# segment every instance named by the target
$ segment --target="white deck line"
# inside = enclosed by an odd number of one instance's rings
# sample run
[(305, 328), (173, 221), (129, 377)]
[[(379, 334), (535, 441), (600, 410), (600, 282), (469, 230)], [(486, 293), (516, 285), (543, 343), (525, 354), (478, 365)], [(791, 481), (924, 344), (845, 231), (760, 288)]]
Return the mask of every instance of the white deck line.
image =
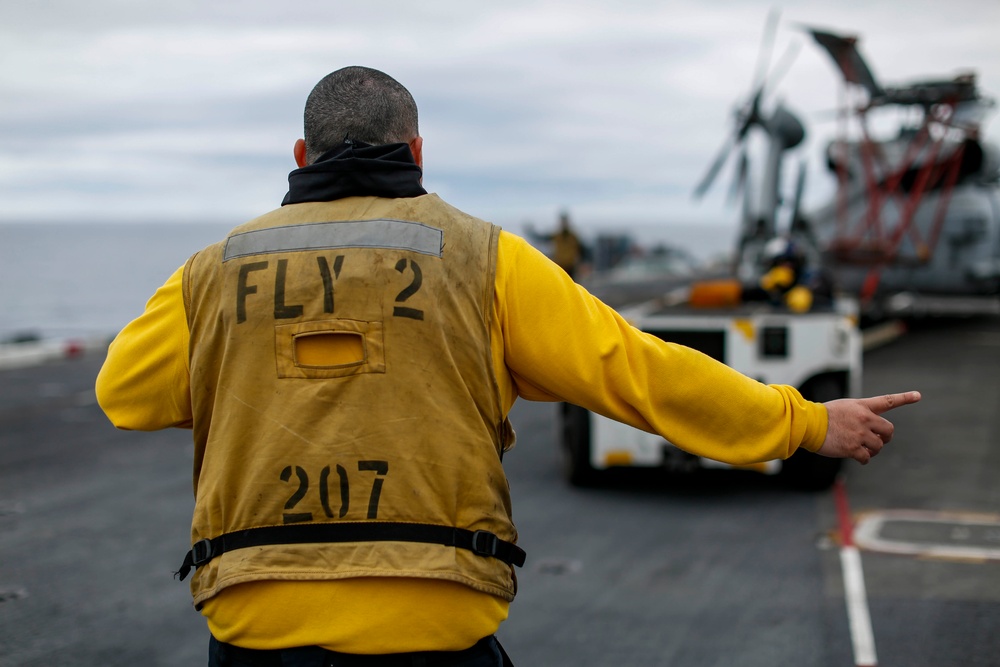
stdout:
[(844, 545), (839, 552), (842, 569), (848, 618), (855, 663), (856, 667), (874, 667), (878, 664), (875, 643), (867, 597), (862, 565), (859, 551), (856, 547)]
[(860, 553), (855, 545), (853, 537), (854, 529), (849, 507), (846, 489), (842, 478), (838, 478), (834, 485), (833, 494), (842, 541), (840, 555), (846, 607), (854, 657), (855, 667), (876, 667), (878, 663)]

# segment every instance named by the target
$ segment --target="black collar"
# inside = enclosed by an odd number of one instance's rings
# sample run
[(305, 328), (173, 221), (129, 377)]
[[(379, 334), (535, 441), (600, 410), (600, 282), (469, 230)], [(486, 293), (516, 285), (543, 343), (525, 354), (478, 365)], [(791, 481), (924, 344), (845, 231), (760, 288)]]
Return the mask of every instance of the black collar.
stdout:
[(401, 143), (372, 146), (358, 141), (349, 140), (324, 154), (315, 163), (289, 172), (289, 190), (281, 205), (309, 202), (331, 201), (352, 196), (372, 196), (390, 198), (413, 197), (427, 194), (420, 182), (422, 171), (415, 162), (408, 145)]

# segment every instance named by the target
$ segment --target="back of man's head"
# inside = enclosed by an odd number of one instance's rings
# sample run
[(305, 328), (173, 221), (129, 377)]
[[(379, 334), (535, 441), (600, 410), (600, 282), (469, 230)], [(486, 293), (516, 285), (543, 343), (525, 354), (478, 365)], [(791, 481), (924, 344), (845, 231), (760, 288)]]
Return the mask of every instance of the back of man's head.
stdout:
[(358, 66), (351, 66), (336, 71), (323, 78), (314, 88), (307, 99), (304, 116), (304, 136), (307, 162), (311, 164), (324, 153), (341, 144), (347, 138), (374, 145), (408, 142), (418, 136), (417, 107), (410, 93), (393, 78), (377, 70)]

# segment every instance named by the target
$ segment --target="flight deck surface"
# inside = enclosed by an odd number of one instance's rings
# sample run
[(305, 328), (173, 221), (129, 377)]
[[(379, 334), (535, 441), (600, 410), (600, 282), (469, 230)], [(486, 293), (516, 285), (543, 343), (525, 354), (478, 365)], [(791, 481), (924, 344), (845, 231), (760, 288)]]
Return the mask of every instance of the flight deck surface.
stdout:
[[(526, 565), (518, 572), (519, 594), (498, 634), (516, 665), (735, 665), (750, 667), (786, 664), (832, 667), (853, 664), (838, 550), (840, 536), (832, 492), (791, 493), (769, 477), (742, 471), (702, 471), (689, 476), (668, 476), (645, 470), (588, 490), (569, 488), (561, 478), (552, 404), (519, 402), (512, 416), (519, 442), (505, 458)], [(189, 544), (192, 448), (188, 431), (144, 433), (114, 431), (95, 404), (92, 387), (101, 356), (93, 353), (78, 359), (0, 372), (0, 665), (204, 665), (208, 636), (203, 618), (191, 608), (187, 585), (172, 578)], [(846, 464), (844, 479), (852, 516), (860, 524), (882, 518), (872, 530), (886, 543), (980, 548), (974, 558), (891, 552), (859, 542), (875, 643), (881, 665), (994, 665), (1000, 648), (1000, 562), (992, 556), (1000, 546), (1000, 486), (1000, 318), (917, 325), (904, 336), (865, 354), (865, 395), (921, 389), (924, 401), (893, 413), (897, 437), (871, 465)], [(899, 521), (902, 510), (923, 513), (924, 523)]]

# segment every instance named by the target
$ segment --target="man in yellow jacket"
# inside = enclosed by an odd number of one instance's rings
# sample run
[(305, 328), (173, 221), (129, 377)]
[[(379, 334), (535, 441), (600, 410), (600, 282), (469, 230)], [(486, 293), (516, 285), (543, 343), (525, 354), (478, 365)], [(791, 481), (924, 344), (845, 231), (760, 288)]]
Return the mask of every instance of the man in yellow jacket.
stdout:
[(192, 428), (195, 446), (193, 539), (179, 574), (191, 577), (192, 594), (211, 631), (210, 664), (464, 665), (502, 665), (494, 633), (505, 618), (516, 589), (513, 568), (522, 564), (501, 457), (515, 439), (506, 416), (516, 399), (571, 402), (665, 438), (692, 453), (737, 464), (788, 457), (800, 448), (867, 463), (892, 437), (893, 427), (880, 413), (920, 399), (917, 392), (820, 404), (807, 401), (791, 386), (765, 386), (685, 347), (669, 344), (634, 329), (525, 241), (453, 208), (421, 187), (422, 146), (415, 102), (399, 82), (376, 70), (351, 66), (328, 75), (312, 90), (305, 108), (305, 137), (293, 146), (296, 163), (282, 207), (233, 230), (227, 238), (193, 255), (150, 299), (144, 312), (116, 336), (97, 381), (98, 401), (112, 422), (122, 429)]

